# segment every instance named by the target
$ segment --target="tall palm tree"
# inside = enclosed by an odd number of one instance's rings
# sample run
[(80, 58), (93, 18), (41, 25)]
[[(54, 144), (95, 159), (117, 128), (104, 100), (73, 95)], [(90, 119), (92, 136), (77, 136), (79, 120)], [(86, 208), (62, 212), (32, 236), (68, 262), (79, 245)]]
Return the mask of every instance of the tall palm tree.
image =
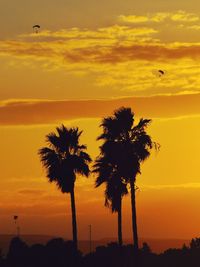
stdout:
[(147, 159), (150, 155), (150, 152), (152, 148), (158, 149), (159, 145), (152, 141), (151, 137), (147, 134), (146, 129), (152, 120), (146, 119), (141, 119), (137, 125), (134, 124), (134, 114), (131, 110), (131, 108), (126, 108), (122, 107), (114, 112), (114, 115), (110, 117), (104, 118), (101, 125), (103, 128), (103, 133), (97, 138), (104, 141), (101, 147), (101, 151), (108, 156), (110, 161), (115, 165), (123, 178), (130, 184), (131, 192), (132, 221), (132, 225), (134, 245), (135, 249), (138, 250), (138, 234), (137, 227), (136, 204), (135, 196), (136, 186), (136, 177), (140, 172), (141, 163)]
[(67, 128), (63, 125), (56, 128), (56, 132), (52, 132), (46, 136), (47, 147), (42, 147), (39, 151), (40, 158), (43, 165), (46, 169), (46, 173), (48, 180), (50, 183), (54, 182), (61, 191), (63, 193), (69, 193), (71, 197), (72, 226), (73, 232), (73, 241), (76, 250), (77, 248), (77, 232), (76, 211), (74, 190), (76, 178), (76, 175), (79, 174), (88, 177), (90, 171), (88, 165), (91, 161), (90, 156), (85, 152), (87, 148), (85, 145), (80, 145), (79, 140), (82, 133), (78, 128)]
[(120, 175), (116, 168), (110, 163), (108, 158), (106, 158), (106, 154), (102, 156), (98, 157), (95, 162), (93, 172), (98, 174), (96, 180), (96, 187), (98, 187), (103, 184), (107, 185), (106, 186), (105, 193), (105, 206), (111, 209), (111, 210), (114, 214), (116, 212), (118, 216), (118, 240), (119, 246), (122, 246), (123, 242), (122, 235), (122, 199), (127, 193), (128, 195), (127, 185)]

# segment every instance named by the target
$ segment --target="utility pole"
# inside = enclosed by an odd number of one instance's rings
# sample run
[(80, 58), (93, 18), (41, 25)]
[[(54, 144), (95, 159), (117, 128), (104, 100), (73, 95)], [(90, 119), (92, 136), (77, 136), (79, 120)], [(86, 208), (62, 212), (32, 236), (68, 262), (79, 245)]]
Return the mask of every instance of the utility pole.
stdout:
[(16, 226), (16, 233), (17, 237), (20, 237), (20, 231), (19, 220), (19, 216), (18, 215), (14, 215), (13, 217), (15, 226)]
[(92, 252), (92, 225), (89, 225), (89, 245), (90, 255)]
[(20, 226), (18, 226), (17, 229), (17, 236), (20, 237)]

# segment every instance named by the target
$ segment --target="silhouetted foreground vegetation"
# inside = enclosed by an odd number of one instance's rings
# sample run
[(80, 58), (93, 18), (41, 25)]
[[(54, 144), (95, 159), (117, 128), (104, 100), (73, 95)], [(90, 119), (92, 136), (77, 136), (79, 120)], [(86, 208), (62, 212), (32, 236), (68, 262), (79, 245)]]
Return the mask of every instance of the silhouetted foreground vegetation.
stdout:
[(8, 253), (5, 257), (0, 253), (0, 266), (3, 267), (74, 267), (109, 267), (113, 266), (118, 267), (130, 267), (134, 266), (147, 267), (177, 267), (181, 266), (194, 267), (200, 266), (200, 238), (192, 239), (189, 248), (183, 245), (182, 249), (169, 249), (161, 254), (152, 253), (148, 245), (145, 242), (136, 254), (136, 249), (134, 253), (132, 244), (120, 247), (117, 243), (111, 243), (106, 246), (97, 247), (95, 252), (85, 255), (75, 249), (74, 243), (71, 241), (65, 241), (60, 238), (50, 240), (46, 245), (37, 244), (29, 246), (19, 238), (15, 237), (11, 241)]
[[(100, 152), (94, 163), (92, 172), (97, 175), (96, 179), (95, 186), (106, 185), (105, 194), (105, 206), (110, 207), (113, 212), (117, 212), (118, 216), (118, 243), (121, 247), (123, 243), (122, 232), (122, 198), (129, 193), (128, 186), (130, 186), (132, 221), (132, 229), (134, 248), (137, 251), (139, 247), (138, 238), (136, 208), (136, 200), (135, 193), (137, 189), (136, 182), (136, 176), (141, 173), (141, 165), (150, 155), (153, 148), (159, 150), (159, 144), (153, 142), (151, 136), (147, 134), (146, 130), (151, 121), (148, 119), (140, 119), (138, 124), (135, 124), (135, 115), (130, 108), (122, 107), (115, 111), (113, 115), (103, 119), (100, 125), (104, 130), (97, 139), (104, 142), (100, 147)], [(78, 127), (74, 128), (67, 128), (63, 125), (60, 126), (55, 129), (57, 130), (46, 135), (46, 142), (47, 146), (39, 149), (39, 154), (42, 164), (46, 171), (46, 175), (50, 183), (55, 183), (62, 193), (69, 193), (71, 197), (72, 231), (74, 245), (77, 250), (78, 244), (78, 234), (76, 216), (75, 193), (75, 185), (77, 174), (87, 177), (91, 174), (90, 165), (92, 161), (90, 156), (87, 152), (87, 146), (79, 141), (82, 133)]]

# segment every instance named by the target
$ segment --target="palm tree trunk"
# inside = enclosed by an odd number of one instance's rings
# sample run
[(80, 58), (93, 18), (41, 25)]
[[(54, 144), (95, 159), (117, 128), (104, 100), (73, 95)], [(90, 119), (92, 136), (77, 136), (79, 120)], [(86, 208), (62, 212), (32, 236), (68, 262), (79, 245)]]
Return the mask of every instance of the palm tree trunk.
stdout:
[(138, 244), (138, 240), (137, 223), (136, 211), (135, 194), (135, 187), (134, 180), (136, 179), (131, 179), (130, 183), (131, 191), (131, 198), (132, 214), (132, 229), (133, 235), (134, 247), (136, 250), (137, 251), (139, 247)]
[(71, 204), (72, 220), (72, 224), (73, 236), (73, 240), (76, 251), (78, 249), (77, 240), (77, 229), (76, 214), (75, 200), (74, 191), (74, 187), (70, 193), (71, 197)]
[(120, 199), (119, 208), (118, 213), (117, 211), (118, 217), (118, 242), (120, 247), (121, 247), (123, 243), (122, 238), (122, 199)]

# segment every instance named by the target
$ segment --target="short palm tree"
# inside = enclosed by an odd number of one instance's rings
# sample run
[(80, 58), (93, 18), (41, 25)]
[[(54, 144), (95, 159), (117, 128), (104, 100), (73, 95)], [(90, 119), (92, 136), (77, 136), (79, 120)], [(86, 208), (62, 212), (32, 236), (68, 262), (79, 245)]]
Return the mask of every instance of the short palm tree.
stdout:
[(106, 186), (105, 193), (105, 206), (106, 206), (111, 209), (111, 210), (114, 214), (116, 212), (118, 216), (118, 240), (119, 246), (122, 246), (123, 242), (122, 235), (122, 199), (127, 193), (128, 195), (127, 185), (120, 175), (116, 168), (110, 162), (109, 164), (109, 159), (107, 159), (105, 154), (103, 157), (98, 157), (95, 162), (93, 172), (98, 174), (97, 175), (96, 182), (96, 187), (98, 187), (103, 184), (107, 185)]
[(121, 176), (130, 184), (131, 192), (132, 221), (133, 236), (134, 246), (137, 251), (138, 247), (138, 242), (137, 219), (136, 212), (135, 195), (136, 187), (135, 185), (136, 181), (136, 177), (140, 172), (141, 163), (147, 159), (150, 155), (150, 151), (154, 148), (157, 149), (159, 148), (158, 144), (152, 141), (151, 137), (147, 134), (146, 129), (149, 124), (150, 124), (151, 120), (145, 119), (141, 119), (137, 125), (134, 125), (134, 114), (131, 110), (131, 108), (126, 108), (122, 107), (114, 112), (114, 116), (110, 117), (104, 118), (101, 125), (103, 128), (103, 132), (98, 138), (99, 140), (103, 140), (103, 144), (101, 147), (102, 154), (106, 154), (109, 159), (117, 168)]
[(63, 125), (56, 128), (56, 133), (52, 132), (46, 136), (47, 147), (42, 147), (39, 151), (40, 158), (43, 165), (46, 169), (46, 174), (50, 183), (54, 182), (61, 191), (63, 193), (69, 193), (71, 197), (72, 226), (73, 232), (73, 241), (76, 250), (77, 248), (77, 232), (76, 211), (74, 189), (75, 186), (76, 176), (78, 174), (88, 177), (90, 171), (88, 165), (91, 161), (90, 156), (86, 152), (87, 146), (79, 144), (79, 140), (82, 133), (78, 128), (67, 128)]

